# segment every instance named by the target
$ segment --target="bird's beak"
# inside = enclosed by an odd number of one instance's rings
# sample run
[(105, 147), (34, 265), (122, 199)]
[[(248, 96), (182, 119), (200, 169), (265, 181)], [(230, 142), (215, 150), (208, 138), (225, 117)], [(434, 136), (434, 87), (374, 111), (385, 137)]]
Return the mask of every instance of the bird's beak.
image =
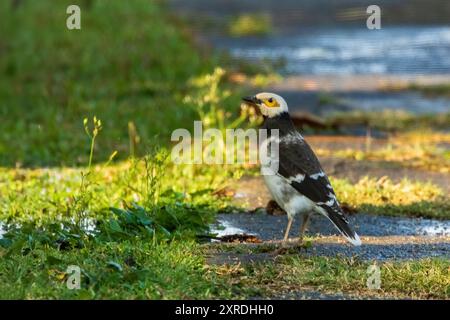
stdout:
[(246, 97), (243, 97), (242, 100), (247, 103), (251, 105), (257, 105), (261, 103), (261, 100), (260, 100), (254, 96), (250, 96)]

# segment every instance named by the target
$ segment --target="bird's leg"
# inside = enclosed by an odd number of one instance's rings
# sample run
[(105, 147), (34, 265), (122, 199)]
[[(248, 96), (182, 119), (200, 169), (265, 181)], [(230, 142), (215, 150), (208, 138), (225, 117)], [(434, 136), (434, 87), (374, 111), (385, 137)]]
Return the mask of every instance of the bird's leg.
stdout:
[(283, 241), (280, 248), (276, 249), (274, 252), (275, 255), (283, 254), (287, 252), (287, 243), (289, 235), (289, 233), (293, 220), (293, 218), (288, 217), (288, 222), (284, 236)]
[(287, 242), (289, 236), (289, 232), (293, 221), (293, 218), (288, 217), (288, 222), (285, 233), (283, 240), (283, 246), (285, 246)]
[(299, 243), (299, 245), (302, 245), (303, 243), (303, 238), (305, 230), (306, 230), (310, 215), (309, 213), (303, 215), (303, 219), (302, 224), (300, 228)]

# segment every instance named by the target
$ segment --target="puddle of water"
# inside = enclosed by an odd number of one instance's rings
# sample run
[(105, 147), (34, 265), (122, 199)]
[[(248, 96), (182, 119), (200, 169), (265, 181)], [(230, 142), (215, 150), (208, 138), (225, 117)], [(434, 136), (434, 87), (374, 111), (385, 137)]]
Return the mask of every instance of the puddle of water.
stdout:
[(217, 223), (211, 226), (211, 233), (217, 234), (217, 237), (221, 237), (229, 235), (242, 234), (246, 233), (254, 235), (254, 233), (250, 233), (246, 232), (246, 230), (233, 226), (232, 223), (226, 220), (222, 219), (218, 219)]
[(416, 235), (435, 236), (450, 236), (450, 220), (444, 221), (440, 221), (427, 219), (409, 220), (404, 219), (404, 220), (398, 222), (398, 228), (404, 233), (412, 234)]

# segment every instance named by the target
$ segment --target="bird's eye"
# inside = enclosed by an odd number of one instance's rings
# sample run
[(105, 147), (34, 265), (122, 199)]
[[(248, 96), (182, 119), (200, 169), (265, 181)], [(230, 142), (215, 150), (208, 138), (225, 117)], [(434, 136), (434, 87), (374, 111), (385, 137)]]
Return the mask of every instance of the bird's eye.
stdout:
[(269, 98), (264, 101), (264, 102), (267, 107), (277, 107), (279, 106), (277, 100), (276, 100), (273, 98)]

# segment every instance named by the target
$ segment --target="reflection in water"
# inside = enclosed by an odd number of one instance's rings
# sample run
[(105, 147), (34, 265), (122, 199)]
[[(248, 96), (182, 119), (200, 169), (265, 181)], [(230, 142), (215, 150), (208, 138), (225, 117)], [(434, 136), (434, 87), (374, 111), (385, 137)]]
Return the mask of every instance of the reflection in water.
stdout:
[(273, 36), (256, 38), (223, 38), (211, 39), (218, 48), (229, 49), (233, 56), (250, 59), (256, 59), (285, 60), (287, 74), (443, 74), (450, 73), (450, 26), (435, 27), (410, 27), (386, 27), (379, 30), (369, 30), (365, 28), (304, 28), (290, 34), (277, 34)]

